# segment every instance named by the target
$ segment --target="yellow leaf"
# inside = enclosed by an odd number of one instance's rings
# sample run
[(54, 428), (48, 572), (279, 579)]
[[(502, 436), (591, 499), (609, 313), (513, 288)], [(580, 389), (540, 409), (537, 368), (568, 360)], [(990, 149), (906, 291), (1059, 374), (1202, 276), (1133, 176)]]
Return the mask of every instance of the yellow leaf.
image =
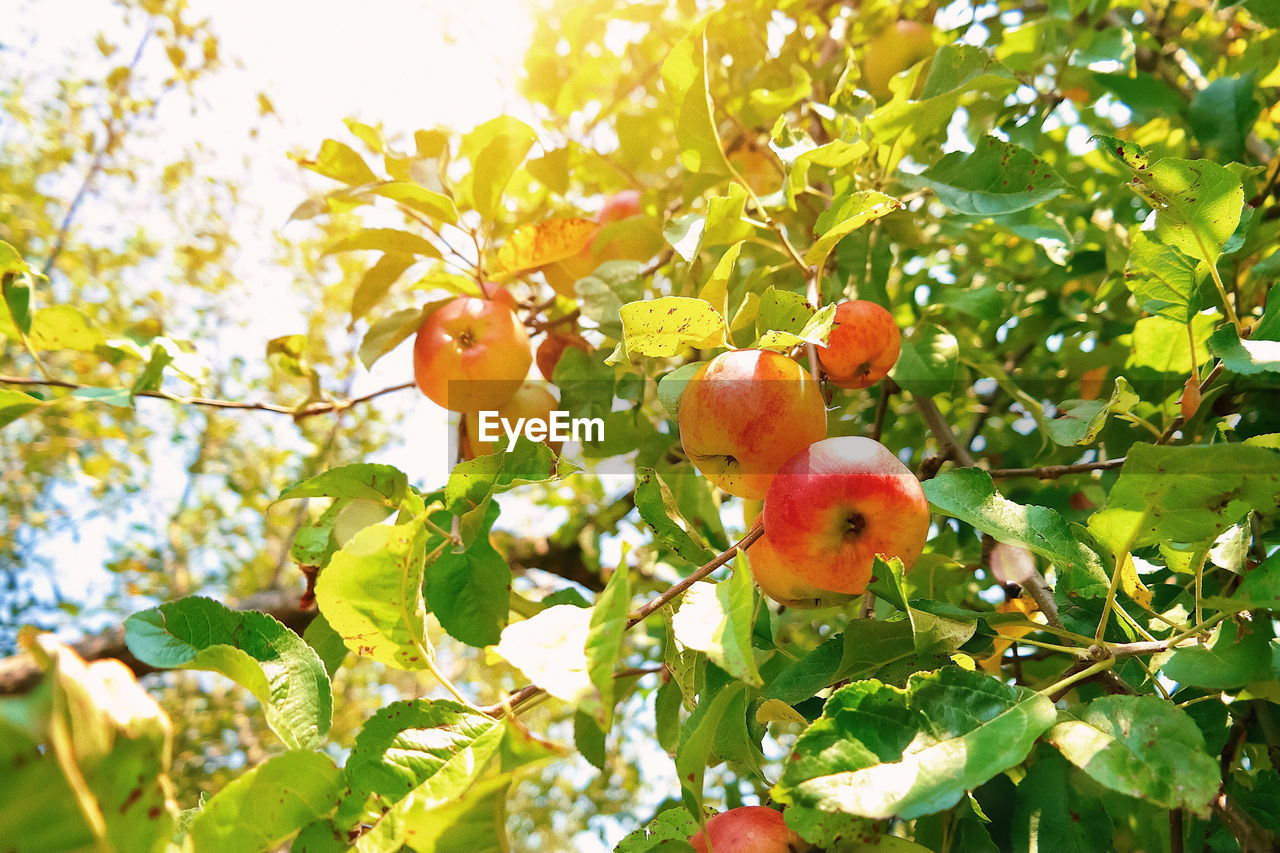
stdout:
[(620, 309), (626, 351), (653, 357), (671, 357), (690, 346), (704, 350), (725, 345), (725, 320), (706, 300), (686, 297), (664, 297), (657, 299), (628, 303)]
[(591, 219), (577, 218), (550, 219), (536, 225), (521, 226), (508, 237), (499, 251), (499, 262), (508, 273), (532, 269), (572, 257), (588, 248), (601, 227)]

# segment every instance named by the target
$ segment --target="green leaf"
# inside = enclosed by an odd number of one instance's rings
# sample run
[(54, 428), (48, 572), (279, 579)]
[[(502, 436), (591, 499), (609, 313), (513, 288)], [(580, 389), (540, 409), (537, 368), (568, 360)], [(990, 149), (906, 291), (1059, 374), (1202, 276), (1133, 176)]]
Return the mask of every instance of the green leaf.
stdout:
[[(380, 358), (393, 350), (409, 337), (417, 332), (425, 321), (426, 313), (424, 309), (409, 308), (401, 310), (382, 318), (371, 324), (359, 348), (359, 359), (367, 370)], [(438, 307), (438, 304), (429, 304), (426, 308)]]
[(1221, 781), (1216, 763), (1206, 752), (1202, 734), (1187, 713), (1157, 696), (1105, 696), (1070, 712), (1049, 731), (1048, 739), (1068, 760), (1107, 788), (1167, 808), (1184, 808), (1205, 817)]
[(345, 767), (345, 775), (351, 790), (347, 802), (363, 804), (375, 815), (400, 801), (417, 787), (434, 778), (439, 781), (452, 777), (456, 780), (464, 780), (483, 769), (497, 753), (503, 737), (503, 726), (493, 719), (469, 710), (457, 703), (445, 700), (414, 699), (397, 701), (383, 707), (366, 720), (356, 737)]
[(1166, 158), (1149, 163), (1149, 154), (1140, 146), (1105, 136), (1098, 136), (1098, 145), (1127, 168), (1134, 177), (1129, 186), (1151, 206), (1155, 214), (1155, 234), (1161, 241), (1209, 264), (1216, 264), (1223, 247), (1239, 224), (1244, 198), (1240, 178), (1225, 167), (1208, 160), (1190, 160)]
[(344, 661), (349, 651), (340, 635), (331, 628), (323, 614), (317, 613), (302, 634), (304, 640), (316, 653), (322, 662), (330, 680)]
[(317, 654), (303, 639), (271, 616), (254, 611), (234, 611), (209, 598), (190, 597), (131, 615), (125, 622), (126, 644), (136, 658), (156, 668), (176, 668), (219, 672), (249, 690), (262, 704), (268, 725), (291, 749), (310, 748), (318, 744), (329, 730), (332, 712), (332, 695), (329, 678)]
[(245, 853), (261, 853), (275, 849), (301, 828), (331, 811), (337, 804), (340, 793), (341, 772), (328, 756), (316, 752), (295, 750), (274, 757), (235, 779), (210, 799), (191, 823), (189, 833), (196, 853), (233, 850)]
[(903, 180), (908, 187), (931, 187), (940, 201), (956, 213), (979, 216), (997, 216), (1029, 208), (1055, 197), (1065, 191), (1067, 185), (1043, 159), (1022, 147), (989, 136), (977, 142), (973, 153), (955, 152), (947, 154), (919, 175), (904, 175)]
[(31, 287), (26, 279), (28, 272), (26, 265), (11, 246), (3, 243), (0, 249), (0, 284), (5, 302), (16, 331), (23, 335), (30, 334), (32, 320), (30, 308)]
[(866, 224), (882, 217), (901, 207), (901, 203), (896, 199), (879, 192), (868, 190), (861, 190), (850, 193), (835, 200), (832, 206), (819, 215), (815, 226), (817, 234), (815, 241), (806, 251), (803, 258), (806, 264), (820, 268), (825, 266), (829, 254), (844, 237)]
[(384, 298), (390, 289), (406, 270), (416, 262), (412, 255), (392, 254), (384, 254), (365, 274), (352, 297), (351, 318), (353, 322), (364, 316)]
[(596, 323), (603, 334), (610, 338), (622, 339), (622, 327), (620, 313), (623, 305), (644, 298), (644, 280), (640, 277), (641, 265), (633, 261), (618, 260), (605, 262), (589, 275), (575, 282), (575, 291), (582, 316)]
[(606, 732), (601, 729), (597, 718), (578, 710), (574, 715), (574, 742), (575, 746), (589, 764), (600, 770), (605, 770), (607, 761)]
[[(1169, 320), (1161, 316), (1148, 316), (1140, 319), (1134, 324), (1131, 342), (1131, 352), (1125, 364), (1126, 368), (1148, 368), (1163, 373), (1185, 376), (1192, 357), (1189, 347), (1187, 324)], [(1195, 361), (1199, 365), (1208, 359), (1207, 340), (1216, 323), (1215, 318), (1205, 314), (1198, 314), (1191, 318), (1191, 336), (1195, 341)]]
[(1107, 498), (1106, 506), (1090, 516), (1088, 530), (1117, 555), (1146, 545), (1173, 542), (1206, 546), (1252, 510), (1264, 515), (1274, 509), (1280, 496), (1280, 467), (1276, 453), (1265, 448), (1234, 445), (1167, 447), (1138, 443), (1131, 445), (1120, 473)]
[(1217, 78), (1196, 93), (1191, 101), (1187, 117), (1193, 131), (1203, 147), (1216, 161), (1225, 162), (1244, 160), (1245, 142), (1261, 113), (1261, 105), (1256, 97), (1256, 70), (1242, 76)]
[(724, 346), (727, 328), (723, 317), (706, 301), (694, 298), (671, 296), (625, 304), (620, 310), (623, 329), (623, 346), (626, 352), (653, 357), (672, 357), (687, 347), (706, 349)]
[(410, 522), (394, 526), (378, 525), (367, 527), (355, 534), (331, 559), (318, 578), (315, 587), (316, 603), (330, 624), (352, 651), (399, 669), (422, 670), (428, 666), (427, 656), (431, 653), (425, 631), (426, 610), (422, 590), (428, 534), (422, 523)]
[(63, 304), (41, 309), (34, 313), (28, 338), (30, 345), (37, 351), (73, 350), (83, 352), (92, 352), (99, 347), (106, 345), (106, 338), (87, 316), (72, 305)]
[(1060, 754), (1049, 752), (1038, 759), (1018, 785), (1011, 830), (1013, 849), (1022, 850), (1053, 851), (1057, 853), (1091, 853), (1112, 848), (1112, 823), (1099, 799), (1082, 794), (1072, 783), (1073, 768)]
[(585, 649), (587, 672), (600, 697), (599, 708), (596, 719), (603, 732), (608, 732), (612, 725), (615, 701), (614, 670), (622, 649), (630, 605), (629, 574), (626, 563), (626, 547), (624, 543), (622, 558), (603, 591), (598, 595), (592, 609)]
[(1212, 334), (1208, 340), (1208, 351), (1222, 361), (1226, 369), (1241, 375), (1253, 375), (1261, 373), (1280, 373), (1280, 341), (1270, 340), (1240, 339), (1234, 328), (1228, 325)]
[(670, 489), (651, 468), (639, 468), (636, 473), (635, 505), (644, 521), (670, 550), (689, 563), (695, 566), (704, 564), (715, 556), (715, 552), (680, 513)]
[(348, 185), (359, 185), (377, 181), (377, 177), (365, 163), (361, 156), (348, 146), (331, 139), (325, 139), (322, 144), (319, 152), (314, 159), (302, 159), (298, 161), (300, 165), (322, 175), (342, 182)]
[(727, 297), (728, 293), (728, 283), (732, 275), (734, 267), (743, 246), (743, 241), (739, 241), (731, 245), (723, 254), (713, 270), (710, 277), (699, 290), (698, 297), (714, 307), (723, 317), (728, 315)]
[(486, 536), (478, 536), (466, 550), (445, 550), (427, 570), (424, 591), (428, 605), (446, 631), (456, 639), (477, 648), (497, 643), (508, 616), (508, 596), (512, 578), (510, 566), (493, 547)]
[(536, 140), (536, 135), (532, 128), (517, 119), (502, 115), (479, 126), (463, 137), (459, 152), (471, 162), (468, 180), (471, 200), (477, 212), (486, 220), (496, 219), (499, 214), (502, 196), (508, 184)]
[(19, 391), (7, 389), (0, 389), (0, 427), (7, 425), (29, 412), (46, 405), (46, 401), (40, 399)]
[(1137, 114), (1155, 118), (1167, 115), (1175, 116), (1185, 113), (1188, 107), (1185, 97), (1166, 82), (1152, 74), (1140, 71), (1133, 74), (1119, 73), (1092, 72), (1093, 79), (1115, 94)]
[(685, 168), (694, 173), (724, 175), (731, 174), (716, 127), (707, 74), (707, 46), (705, 32), (710, 14), (695, 24), (684, 38), (671, 47), (662, 65), (662, 78), (665, 91), (675, 107), (675, 134), (680, 147), (680, 159)]
[(448, 196), (428, 190), (416, 183), (399, 181), (380, 184), (369, 189), (368, 193), (390, 199), (410, 209), (424, 214), (434, 221), (455, 224), (459, 218), (453, 201)]
[(803, 657), (780, 670), (769, 683), (765, 695), (793, 705), (808, 699), (819, 691), (839, 682), (863, 680), (875, 676), (886, 682), (898, 681), (881, 673), (888, 670), (901, 670), (917, 661), (911, 623), (906, 620), (891, 622), (858, 620), (849, 622), (844, 632), (824, 642)]
[(913, 394), (928, 396), (952, 391), (955, 387), (959, 361), (959, 347), (956, 338), (944, 328), (930, 324), (920, 323), (911, 337), (902, 340), (899, 358), (890, 374), (898, 385)]
[(769, 331), (789, 332), (798, 335), (810, 321), (816, 310), (802, 295), (779, 289), (771, 285), (761, 296), (756, 319), (757, 338)]
[(1218, 690), (1224, 690), (1242, 687), (1253, 681), (1262, 681), (1272, 678), (1271, 643), (1273, 633), (1268, 622), (1249, 623), (1228, 619), (1215, 629), (1214, 635), (1209, 643), (1180, 648), (1169, 655), (1160, 668), (1166, 677), (1182, 685)]
[(909, 819), (951, 808), (969, 790), (1025, 760), (1037, 738), (1055, 722), (1055, 707), (1044, 695), (977, 673), (949, 667), (934, 672), (913, 674), (904, 690), (871, 679), (848, 685), (832, 695), (820, 719), (802, 734), (773, 794), (777, 800), (823, 810), (880, 819), (894, 817)]
[(1047, 559), (1057, 568), (1059, 592), (1087, 597), (1098, 597), (1107, 594), (1109, 581), (1096, 554), (1077, 539), (1061, 516), (1054, 510), (1039, 506), (1025, 506), (1008, 500), (998, 493), (989, 474), (975, 467), (945, 472), (923, 484), (926, 496), (936, 510), (959, 519), (992, 536), (996, 541), (1025, 547)]
[(358, 463), (332, 469), (298, 483), (283, 492), (276, 502), (299, 498), (322, 497), (345, 498), (376, 501), (397, 508), (408, 492), (408, 482), (405, 474), (393, 466), (382, 464)]
[(745, 568), (736, 568), (731, 577), (718, 583), (699, 582), (692, 585), (683, 595), (679, 608), (673, 617), (673, 630), (676, 639), (685, 647), (706, 653), (709, 659), (739, 681), (755, 686), (762, 686), (762, 681), (755, 662), (751, 639), (755, 600), (751, 580)]
[(1198, 262), (1175, 247), (1159, 243), (1142, 230), (1134, 229), (1131, 233), (1131, 249), (1125, 272), (1125, 283), (1144, 310), (1173, 321), (1186, 324), (1202, 307), (1198, 292), (1200, 276), (1197, 272)]
[(809, 343), (819, 346), (826, 345), (835, 321), (836, 303), (830, 303), (815, 313), (798, 333), (774, 331), (765, 333), (753, 344), (757, 348), (786, 352), (799, 345)]
[(635, 830), (623, 838), (614, 849), (614, 853), (690, 853), (694, 850), (687, 840), (700, 829), (696, 820), (685, 808), (672, 808), (661, 812), (646, 825)]
[(1051, 440), (1062, 446), (1085, 445), (1091, 444), (1102, 430), (1111, 414), (1130, 412), (1139, 402), (1139, 397), (1133, 388), (1122, 375), (1115, 378), (1112, 395), (1106, 400), (1068, 400), (1059, 404), (1057, 417), (1045, 421), (1045, 429)]
[[(488, 517), (493, 495), (523, 484), (545, 482), (553, 478), (554, 454), (544, 443), (530, 441), (521, 437), (510, 452), (490, 454), (457, 464), (450, 474), (445, 490), (445, 504), (448, 511), (461, 516), (461, 536), (465, 546), (485, 537), (492, 522)], [(567, 359), (573, 352), (572, 348), (564, 354)]]
[(165, 849), (173, 830), (177, 810), (168, 773), (173, 727), (162, 709), (120, 661), (108, 659), (86, 663), (74, 650), (55, 641), (51, 635), (40, 635), (30, 651), (45, 675), (31, 695), (6, 697), (0, 704), (0, 834), (5, 849), (30, 853), (50, 853), (67, 850), (123, 850), (157, 853)]
[(365, 228), (350, 234), (328, 248), (324, 254), (332, 254), (349, 251), (360, 251), (364, 250), (379, 251), (392, 255), (421, 256), (440, 259), (441, 255), (435, 245), (422, 237), (406, 231), (390, 228)]
[(679, 401), (684, 391), (696, 372), (704, 366), (706, 362), (694, 362), (683, 365), (664, 375), (658, 381), (657, 394), (659, 399), (670, 418), (678, 420), (678, 414)]
[(698, 705), (683, 726), (676, 754), (675, 765), (681, 787), (683, 803), (691, 813), (697, 813), (702, 807), (704, 779), (717, 731), (725, 719), (726, 713), (732, 702), (747, 688), (742, 682), (732, 681), (722, 686), (713, 696), (703, 695)]

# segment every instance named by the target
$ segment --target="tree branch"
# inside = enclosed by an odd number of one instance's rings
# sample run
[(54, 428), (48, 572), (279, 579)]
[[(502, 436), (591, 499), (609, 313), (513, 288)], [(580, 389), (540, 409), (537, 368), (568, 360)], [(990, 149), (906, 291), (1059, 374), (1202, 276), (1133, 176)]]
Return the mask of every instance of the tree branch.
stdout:
[[(415, 382), (409, 381), (344, 401), (334, 401), (312, 404), (300, 409), (262, 402), (231, 401), (199, 397), (187, 397), (163, 391), (135, 391), (132, 396), (167, 400), (181, 404), (233, 410), (260, 411), (291, 415), (296, 421), (322, 414), (344, 411), (354, 406), (371, 400), (382, 395), (415, 387)], [(72, 390), (99, 389), (95, 386), (58, 380), (38, 380), (14, 376), (0, 375), (0, 384), (24, 386), (52, 387)]]
[(1026, 468), (1017, 468), (991, 469), (987, 472), (994, 478), (1033, 477), (1040, 479), (1054, 479), (1070, 474), (1104, 470), (1110, 470), (1121, 467), (1125, 460), (1124, 456), (1114, 459), (1095, 462), (1045, 466)]

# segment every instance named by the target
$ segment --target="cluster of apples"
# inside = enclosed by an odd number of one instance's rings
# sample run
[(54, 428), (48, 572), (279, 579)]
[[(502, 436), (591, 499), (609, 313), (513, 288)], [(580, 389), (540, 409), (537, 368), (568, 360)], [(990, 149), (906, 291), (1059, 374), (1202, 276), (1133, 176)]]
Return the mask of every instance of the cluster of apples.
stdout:
[[(487, 282), (482, 297), (459, 296), (434, 311), (421, 325), (414, 343), (414, 376), (419, 389), (434, 403), (464, 416), (462, 455), (467, 459), (494, 451), (493, 443), (479, 441), (479, 411), (496, 411), (499, 417), (514, 423), (519, 418), (545, 422), (558, 405), (555, 397), (543, 384), (526, 379), (533, 361), (549, 382), (562, 355), (569, 347), (591, 352), (591, 344), (577, 333), (549, 330), (533, 356), (529, 334), (517, 315), (517, 304), (509, 289)], [(630, 240), (597, 240), (607, 226), (640, 214), (640, 193), (631, 189), (609, 197), (596, 218), (597, 225), (579, 253), (539, 268), (549, 285), (560, 295), (573, 298), (575, 282), (606, 261), (651, 256), (649, 248), (633, 245)]]
[[(763, 535), (746, 550), (755, 582), (767, 596), (789, 607), (811, 608), (843, 603), (866, 591), (877, 553), (912, 565), (922, 552), (929, 525), (929, 505), (917, 478), (891, 451), (873, 439), (855, 436), (827, 437), (826, 409), (818, 384), (796, 361), (780, 353), (762, 350), (735, 350), (716, 356), (693, 375), (681, 398), (679, 416), (682, 447), (694, 466), (724, 491), (751, 501), (763, 501)], [(818, 356), (831, 382), (844, 388), (864, 388), (883, 378), (896, 361), (900, 347), (899, 333), (891, 315), (873, 302), (851, 301), (837, 305), (835, 326), (826, 347), (818, 347)]]

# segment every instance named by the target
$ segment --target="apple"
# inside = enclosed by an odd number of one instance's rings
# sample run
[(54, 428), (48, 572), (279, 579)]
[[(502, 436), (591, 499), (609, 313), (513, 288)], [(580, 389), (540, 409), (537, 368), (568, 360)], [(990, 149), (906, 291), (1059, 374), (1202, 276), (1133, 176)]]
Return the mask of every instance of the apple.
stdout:
[(539, 370), (548, 381), (552, 381), (554, 371), (565, 350), (572, 347), (587, 353), (593, 352), (593, 346), (580, 335), (549, 332), (546, 338), (537, 348), (535, 359)]
[(729, 153), (728, 160), (756, 196), (770, 195), (781, 190), (783, 174), (779, 161), (769, 150), (748, 139), (745, 144)]
[(879, 100), (890, 98), (889, 81), (899, 73), (934, 55), (935, 47), (931, 29), (915, 21), (900, 20), (870, 40), (864, 47), (861, 64), (865, 88)]
[[(529, 380), (522, 383), (511, 399), (496, 409), (498, 418), (508, 420), (513, 427), (519, 419), (534, 420), (550, 423), (551, 413), (557, 409), (558, 401), (541, 382)], [(481, 440), (480, 412), (472, 411), (465, 414), (467, 445), (463, 451), (472, 455), (487, 455), (497, 450), (497, 443)], [(543, 440), (545, 444), (558, 454), (562, 443)], [(498, 426), (497, 431), (505, 439), (504, 427)]]
[(641, 193), (636, 190), (624, 190), (607, 199), (595, 219), (600, 226), (577, 254), (540, 268), (546, 280), (559, 295), (574, 299), (576, 281), (593, 273), (600, 264), (612, 260), (649, 260), (661, 247), (659, 241), (643, 239), (644, 235), (616, 234), (611, 238), (604, 232), (606, 227), (641, 214)]
[(526, 331), (512, 310), (513, 301), (500, 289), (495, 299), (460, 296), (434, 311), (424, 322), (417, 333), (414, 350), (414, 372), (417, 385), (428, 398), (444, 408), (460, 412), (497, 408), (511, 399), (524, 380), (532, 362), (530, 342)]
[(706, 853), (710, 850), (716, 853), (795, 853), (810, 850), (811, 846), (786, 825), (782, 813), (774, 809), (762, 806), (743, 806), (715, 815), (706, 822), (705, 828), (688, 838), (696, 853)]
[(835, 324), (828, 340), (828, 345), (817, 347), (818, 357), (830, 382), (842, 388), (851, 389), (865, 388), (883, 379), (894, 365), (900, 353), (900, 332), (891, 314), (877, 303), (862, 300), (840, 302), (836, 307)]
[[(891, 451), (875, 440), (855, 435), (823, 439), (794, 455), (780, 467), (769, 488), (763, 514), (764, 535), (780, 560), (771, 563), (767, 548), (756, 561), (764, 566), (765, 581), (784, 595), (809, 588), (852, 595), (864, 592), (870, 580), (876, 554), (898, 559), (909, 569), (922, 553), (930, 522), (929, 504), (917, 478)], [(782, 584), (782, 573), (796, 576), (790, 587)]]
[(717, 356), (696, 371), (681, 395), (678, 414), (681, 442), (685, 453), (702, 474), (726, 492), (740, 497), (758, 499), (765, 497), (775, 473), (786, 460), (826, 435), (826, 412), (818, 384), (798, 363), (779, 353), (751, 349), (731, 351)]
[(854, 593), (839, 593), (813, 586), (805, 579), (803, 568), (784, 557), (772, 544), (767, 535), (763, 535), (746, 550), (749, 568), (756, 583), (764, 595), (784, 606), (795, 609), (810, 609), (844, 604), (858, 596)]

